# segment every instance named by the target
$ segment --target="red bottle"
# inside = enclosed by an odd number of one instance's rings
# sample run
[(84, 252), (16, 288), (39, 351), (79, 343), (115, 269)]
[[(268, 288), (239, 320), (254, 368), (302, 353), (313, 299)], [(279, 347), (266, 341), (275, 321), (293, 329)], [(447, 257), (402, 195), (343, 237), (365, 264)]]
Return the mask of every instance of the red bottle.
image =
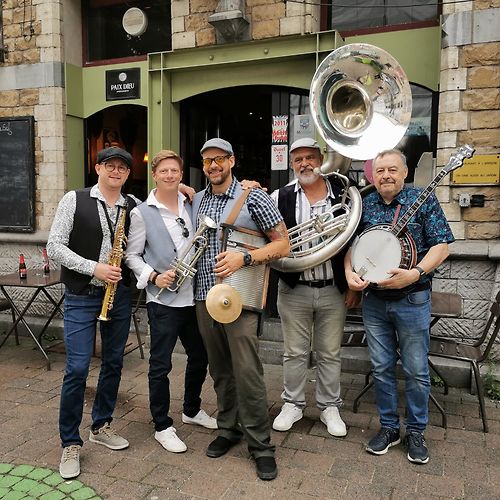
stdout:
[(50, 274), (50, 269), (49, 260), (46, 248), (43, 248), (42, 254), (43, 262), (43, 274), (46, 276)]
[(26, 279), (27, 277), (27, 268), (25, 262), (24, 255), (22, 254), (20, 254), (19, 263), (19, 275), (20, 279)]

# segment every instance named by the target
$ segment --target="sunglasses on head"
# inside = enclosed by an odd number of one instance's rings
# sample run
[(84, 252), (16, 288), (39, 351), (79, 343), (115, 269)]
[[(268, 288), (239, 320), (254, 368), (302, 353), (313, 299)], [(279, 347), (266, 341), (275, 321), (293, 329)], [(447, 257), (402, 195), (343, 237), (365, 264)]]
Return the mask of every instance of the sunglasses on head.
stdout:
[(204, 158), (202, 159), (202, 163), (204, 167), (209, 167), (214, 161), (218, 166), (222, 166), (224, 162), (226, 159), (231, 157), (233, 155), (227, 154), (229, 155), (218, 156), (211, 158)]
[(188, 238), (189, 236), (189, 231), (183, 218), (179, 217), (175, 219), (177, 220), (176, 221), (180, 226), (182, 230), (182, 235), (184, 238)]

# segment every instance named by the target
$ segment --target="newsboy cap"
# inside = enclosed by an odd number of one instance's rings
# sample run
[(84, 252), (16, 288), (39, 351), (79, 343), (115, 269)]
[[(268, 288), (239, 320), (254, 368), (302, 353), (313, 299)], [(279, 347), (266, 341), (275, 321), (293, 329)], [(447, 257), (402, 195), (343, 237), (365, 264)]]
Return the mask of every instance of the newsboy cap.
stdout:
[(97, 157), (97, 163), (101, 164), (107, 160), (113, 158), (120, 158), (130, 169), (132, 166), (132, 155), (123, 149), (116, 147), (108, 147), (98, 152)]
[(223, 139), (219, 138), (213, 138), (206, 141), (200, 151), (201, 155), (207, 149), (212, 148), (216, 148), (226, 152), (231, 155), (234, 155), (233, 149), (231, 144), (227, 141)]
[(321, 151), (321, 148), (317, 142), (312, 138), (306, 137), (308, 138), (301, 138), (295, 141), (294, 141), (290, 147), (290, 153), (299, 148), (304, 147), (310, 148), (317, 149)]

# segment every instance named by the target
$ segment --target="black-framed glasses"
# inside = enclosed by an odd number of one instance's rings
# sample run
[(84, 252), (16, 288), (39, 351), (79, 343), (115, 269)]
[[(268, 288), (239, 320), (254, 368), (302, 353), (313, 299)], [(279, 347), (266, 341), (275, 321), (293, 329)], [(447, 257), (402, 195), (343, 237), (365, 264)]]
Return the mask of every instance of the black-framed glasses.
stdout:
[(233, 155), (227, 154), (229, 155), (218, 156), (211, 158), (204, 158), (202, 159), (202, 163), (204, 167), (209, 167), (214, 161), (218, 166), (222, 166), (225, 160), (231, 157)]
[(122, 164), (117, 165), (115, 164), (108, 163), (104, 163), (104, 166), (107, 172), (112, 172), (116, 169), (117, 169), (119, 173), (123, 173), (127, 172), (128, 168), (128, 167)]
[(180, 226), (182, 230), (182, 235), (184, 238), (188, 238), (189, 236), (189, 231), (187, 227), (184, 219), (180, 217), (179, 217), (175, 219), (177, 220), (176, 221)]

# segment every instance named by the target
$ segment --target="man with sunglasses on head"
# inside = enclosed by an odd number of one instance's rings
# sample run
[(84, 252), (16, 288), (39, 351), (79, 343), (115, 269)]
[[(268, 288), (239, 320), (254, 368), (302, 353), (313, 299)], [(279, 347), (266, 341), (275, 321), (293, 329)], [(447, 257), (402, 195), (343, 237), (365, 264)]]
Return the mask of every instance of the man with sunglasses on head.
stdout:
[(79, 454), (83, 442), (78, 431), (82, 418), (86, 381), (93, 352), (97, 321), (102, 306), (106, 283), (117, 285), (109, 321), (100, 322), (102, 353), (102, 362), (92, 410), (92, 421), (89, 440), (113, 450), (119, 450), (129, 447), (128, 441), (117, 434), (110, 425), (117, 398), (123, 363), (123, 354), (129, 333), (131, 314), (131, 302), (130, 289), (122, 283), (127, 280), (129, 274), (117, 266), (108, 264), (113, 245), (115, 232), (124, 211), (126, 212), (125, 234), (127, 232), (130, 212), (136, 205), (136, 199), (120, 192), (130, 173), (133, 157), (126, 151), (117, 147), (109, 147), (98, 152), (95, 168), (99, 180), (93, 187), (66, 193), (59, 203), (47, 242), (47, 250), (51, 259), (61, 265), (61, 279), (65, 286), (64, 317), (64, 339), (66, 350), (66, 365), (60, 399), (59, 430), (63, 451), (59, 469), (62, 477), (68, 479), (78, 476), (80, 472)]
[(260, 189), (251, 190), (236, 219), (234, 225), (264, 233), (270, 241), (264, 246), (246, 253), (236, 252), (221, 252), (220, 224), (225, 222), (242, 195), (242, 186), (232, 174), (235, 158), (231, 144), (220, 138), (214, 138), (205, 142), (201, 150), (203, 170), (209, 184), (207, 188), (195, 195), (193, 203), (193, 217), (204, 213), (218, 224), (218, 229), (210, 234), (207, 248), (198, 262), (195, 300), (199, 327), (208, 352), (209, 368), (217, 395), (219, 436), (207, 447), (206, 455), (215, 459), (227, 453), (244, 435), (249, 451), (256, 463), (258, 478), (271, 481), (278, 475), (274, 456), (275, 448), (270, 442), (270, 426), (266, 390), (264, 382), (262, 365), (258, 353), (258, 313), (246, 310), (232, 323), (224, 324), (217, 323), (209, 316), (206, 306), (207, 293), (216, 283), (216, 278), (226, 278), (244, 266), (264, 264), (287, 255), (289, 249), (288, 234), (281, 215), (268, 195)]
[(162, 150), (152, 159), (152, 176), (156, 185), (145, 202), (132, 211), (126, 256), (126, 263), (136, 275), (138, 289), (146, 289), (146, 298), (151, 337), (149, 368), (149, 390), (150, 408), (155, 428), (155, 438), (168, 452), (179, 453), (187, 450), (185, 443), (178, 437), (169, 413), (170, 403), (169, 374), (172, 368), (172, 355), (176, 342), (179, 337), (187, 355), (182, 422), (202, 426), (212, 430), (217, 428), (216, 420), (201, 409), (201, 392), (207, 371), (207, 355), (198, 328), (193, 298), (193, 281), (188, 279), (176, 290), (176, 274), (171, 265), (175, 257), (180, 258), (190, 246), (194, 232), (190, 205), (185, 196), (178, 191), (183, 173), (183, 161), (174, 151)]

